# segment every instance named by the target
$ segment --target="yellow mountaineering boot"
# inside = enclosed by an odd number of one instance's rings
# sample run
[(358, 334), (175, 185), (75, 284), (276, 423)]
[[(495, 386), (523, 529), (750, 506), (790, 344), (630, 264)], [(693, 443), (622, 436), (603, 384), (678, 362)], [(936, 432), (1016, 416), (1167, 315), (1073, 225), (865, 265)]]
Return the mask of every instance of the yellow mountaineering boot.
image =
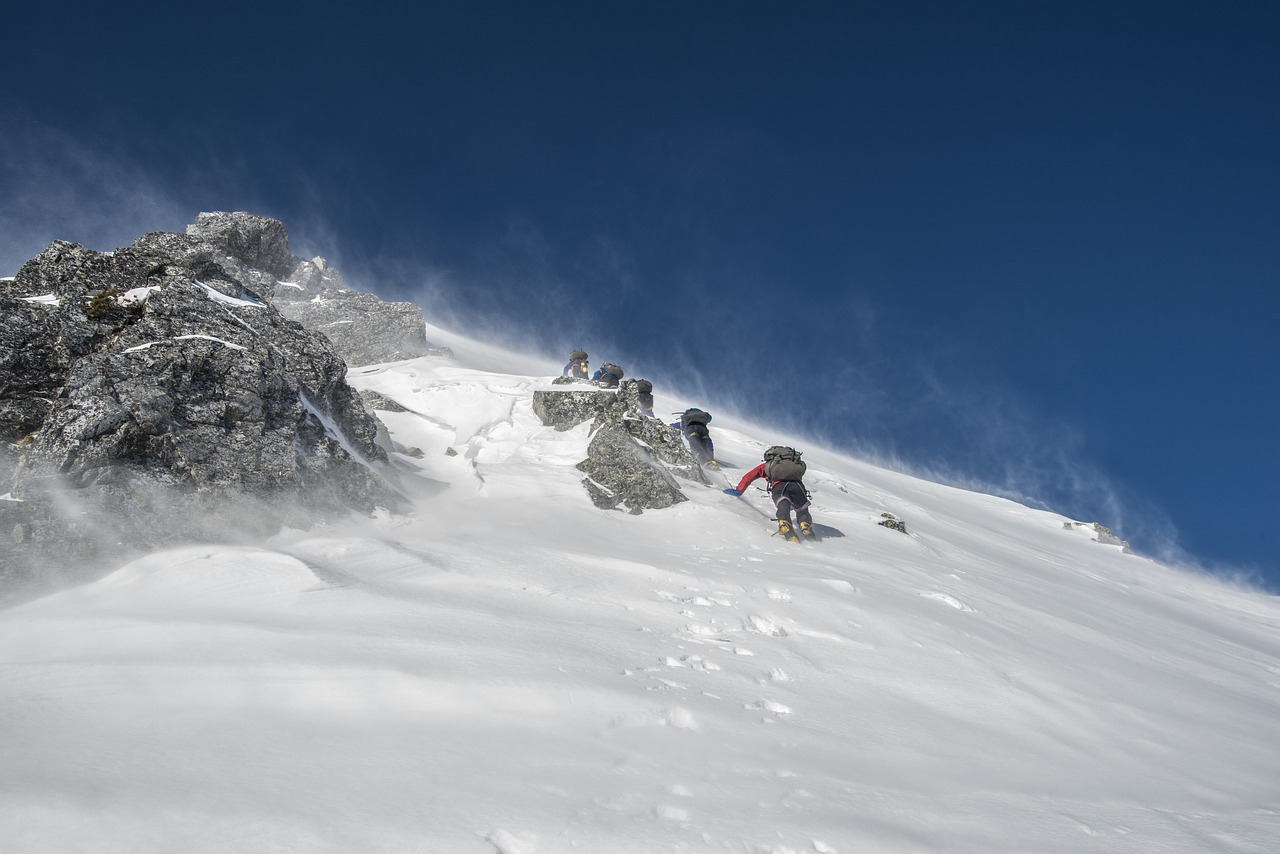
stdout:
[(799, 523), (799, 526), (801, 535), (806, 539), (817, 539), (811, 522), (803, 521)]
[(791, 542), (800, 542), (796, 534), (789, 521), (785, 520), (779, 520), (778, 523), (779, 528), (778, 533)]

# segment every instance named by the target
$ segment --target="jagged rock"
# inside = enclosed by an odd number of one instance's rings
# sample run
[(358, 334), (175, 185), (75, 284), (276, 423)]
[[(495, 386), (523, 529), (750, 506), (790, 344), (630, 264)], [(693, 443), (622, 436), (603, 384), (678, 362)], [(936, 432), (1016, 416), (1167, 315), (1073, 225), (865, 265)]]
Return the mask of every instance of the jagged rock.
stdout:
[(597, 507), (613, 509), (623, 506), (632, 514), (639, 514), (645, 509), (662, 509), (687, 500), (674, 479), (655, 457), (651, 449), (640, 442), (619, 424), (606, 424), (595, 431), (588, 448), (588, 458), (577, 466), (588, 476), (583, 482)]
[(643, 418), (627, 413), (619, 421), (622, 427), (653, 454), (655, 458), (680, 477), (706, 485), (711, 485), (707, 475), (690, 450), (681, 435), (667, 425), (653, 418)]
[(1120, 546), (1124, 554), (1132, 554), (1131, 547), (1127, 542), (1116, 535), (1107, 527), (1095, 522), (1091, 526), (1097, 536), (1095, 541), (1102, 544)]
[(392, 412), (407, 412), (407, 409), (395, 401), (373, 390), (365, 389), (359, 392), (361, 398), (368, 407), (376, 410), (380, 410)]
[(897, 518), (891, 513), (886, 512), (881, 514), (883, 520), (877, 524), (885, 527), (906, 534), (908, 533), (905, 523)]
[(636, 380), (624, 380), (617, 390), (606, 390), (559, 377), (552, 383), (565, 388), (534, 390), (533, 409), (543, 423), (563, 432), (588, 421), (593, 422), (593, 436), (588, 448), (588, 459), (578, 465), (588, 476), (584, 483), (596, 506), (611, 509), (624, 505), (632, 514), (647, 509), (662, 509), (685, 499), (672, 474), (709, 486), (706, 475), (678, 433), (657, 419), (641, 417), (636, 413)]
[(1107, 527), (1097, 522), (1089, 524), (1069, 521), (1063, 524), (1064, 528), (1070, 530), (1076, 528), (1089, 528), (1096, 535), (1094, 541), (1106, 545), (1113, 545), (1120, 546), (1123, 553), (1132, 554), (1130, 544), (1116, 535)]
[(197, 217), (197, 221), (187, 227), (187, 234), (223, 249), (230, 258), (243, 263), (247, 268), (278, 277), (288, 276), (293, 270), (296, 262), (289, 249), (288, 233), (284, 225), (276, 220), (243, 212), (202, 212)]
[[(346, 365), (327, 339), (286, 318), (245, 284), (210, 245), (195, 236), (152, 234), (115, 253), (98, 253), (60, 240), (23, 266), (14, 280), (0, 283), (0, 440), (10, 443), (6, 489), (23, 502), (7, 508), (7, 516), (21, 515), (21, 547), (97, 550), (103, 539), (118, 541), (122, 530), (139, 547), (195, 537), (225, 539), (241, 532), (258, 532), (397, 503), (384, 451), (376, 440), (379, 425), (345, 381)], [(279, 227), (233, 233), (239, 261), (280, 265)]]
[(591, 387), (560, 390), (538, 389), (533, 392), (532, 404), (534, 412), (544, 425), (553, 427), (559, 431), (567, 431), (587, 421), (595, 421), (613, 408), (617, 402), (617, 392)]
[(287, 231), (280, 221), (242, 212), (205, 212), (187, 230), (187, 235), (205, 247), (230, 277), (271, 302), (286, 317), (327, 336), (348, 364), (359, 365), (402, 360), (427, 355), (450, 355), (447, 348), (434, 347), (426, 340), (423, 313), (417, 305), (407, 302), (386, 302), (373, 295), (348, 288), (340, 272), (319, 257), (307, 261), (290, 254)]
[[(335, 275), (311, 279), (322, 286), (297, 289), (288, 287), (298, 276), (290, 276), (287, 282), (277, 285), (273, 301), (284, 315), (326, 335), (350, 364), (361, 365), (403, 360), (426, 355), (449, 355), (448, 349), (431, 346), (425, 336), (425, 325), (421, 309), (416, 304), (405, 302), (386, 302), (373, 295), (345, 288), (333, 268), (325, 268)], [(310, 267), (314, 262), (303, 261), (298, 265), (300, 270)]]

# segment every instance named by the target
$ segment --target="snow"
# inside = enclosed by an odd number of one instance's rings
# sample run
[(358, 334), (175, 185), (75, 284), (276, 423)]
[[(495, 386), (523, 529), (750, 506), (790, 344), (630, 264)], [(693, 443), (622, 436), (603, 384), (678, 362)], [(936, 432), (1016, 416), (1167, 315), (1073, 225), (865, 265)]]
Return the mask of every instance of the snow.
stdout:
[(149, 297), (152, 292), (157, 292), (161, 290), (161, 286), (147, 286), (128, 290), (117, 299), (118, 303), (122, 305), (130, 305), (145, 302)]
[[(1280, 605), (1269, 597), (1129, 555), (1059, 515), (889, 472), (817, 446), (804, 445), (816, 520), (845, 534), (801, 547), (770, 537), (767, 500), (755, 489), (739, 500), (691, 483), (686, 504), (637, 516), (594, 509), (580, 483), (589, 426), (560, 433), (537, 422), (529, 399), (559, 368), (431, 328), (427, 336), (456, 355), (351, 369), (350, 382), (399, 401), (409, 412), (380, 414), (395, 441), (424, 455), (393, 455), (423, 489), (414, 513), (280, 535), (258, 546), (191, 546), (150, 554), (93, 582), (0, 612), (0, 835), (6, 851), (469, 852), (532, 854), (555, 852), (1270, 852), (1280, 826)], [(734, 480), (780, 437), (717, 415), (716, 448)], [(908, 536), (877, 525), (884, 511), (907, 522)]]
[(29, 297), (21, 298), (26, 301), (55, 307), (61, 305), (60, 299), (53, 293)]
[(198, 334), (179, 335), (169, 339), (148, 342), (127, 348), (123, 352), (128, 353), (144, 351), (154, 346), (172, 341), (199, 339), (211, 341), (221, 344), (230, 349), (237, 350), (246, 350), (244, 346), (213, 336)]
[(249, 299), (235, 298), (228, 296), (201, 282), (195, 281), (196, 285), (205, 291), (209, 298), (221, 304), (238, 307), (249, 307), (260, 308), (265, 307), (262, 303)]

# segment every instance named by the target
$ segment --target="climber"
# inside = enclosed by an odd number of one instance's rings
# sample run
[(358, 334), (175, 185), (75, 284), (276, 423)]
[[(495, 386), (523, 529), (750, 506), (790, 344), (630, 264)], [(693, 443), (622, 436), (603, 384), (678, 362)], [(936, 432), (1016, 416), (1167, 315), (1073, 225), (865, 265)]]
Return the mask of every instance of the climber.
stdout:
[(592, 381), (606, 388), (617, 388), (620, 381), (624, 375), (623, 369), (614, 363), (608, 362), (604, 362), (601, 367), (592, 377)]
[(640, 379), (636, 385), (636, 408), (638, 413), (642, 416), (651, 418), (655, 416), (653, 411), (654, 403), (654, 399), (652, 393), (652, 382), (645, 379)]
[(799, 542), (791, 521), (792, 509), (801, 534), (807, 540), (816, 540), (810, 509), (810, 500), (802, 479), (807, 467), (801, 459), (801, 453), (789, 447), (773, 446), (764, 452), (763, 462), (745, 474), (737, 487), (724, 490), (726, 494), (740, 496), (751, 483), (762, 476), (766, 479), (769, 492), (776, 509), (775, 518), (778, 523), (778, 533), (789, 541)]
[(713, 469), (718, 469), (719, 465), (714, 457), (714, 444), (710, 436), (708, 424), (712, 417), (708, 412), (695, 408), (689, 408), (682, 413), (679, 421), (669, 425), (683, 434), (692, 452), (699, 463)]
[(584, 351), (580, 349), (575, 349), (570, 353), (568, 362), (563, 371), (563, 375), (577, 379), (588, 380), (588, 354)]

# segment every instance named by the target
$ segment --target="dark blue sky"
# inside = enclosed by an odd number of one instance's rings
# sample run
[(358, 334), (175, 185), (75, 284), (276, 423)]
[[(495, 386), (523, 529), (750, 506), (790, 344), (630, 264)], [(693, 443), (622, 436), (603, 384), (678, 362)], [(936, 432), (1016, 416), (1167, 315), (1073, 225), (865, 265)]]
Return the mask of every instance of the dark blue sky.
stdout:
[(57, 236), (108, 249), (146, 230), (180, 229), (202, 209), (247, 209), (284, 219), (298, 252), (325, 254), (359, 287), (422, 301), (434, 313), (558, 355), (576, 345), (731, 411), (793, 428), (911, 470), (1037, 501), (1074, 517), (1108, 523), (1141, 550), (1264, 573), (1278, 590), (1280, 334), (1280, 7), (1266, 3), (866, 3), (546, 3), (313, 5), (235, 4), (187, 8), (19, 3), (2, 14), (0, 262), (12, 269)]

